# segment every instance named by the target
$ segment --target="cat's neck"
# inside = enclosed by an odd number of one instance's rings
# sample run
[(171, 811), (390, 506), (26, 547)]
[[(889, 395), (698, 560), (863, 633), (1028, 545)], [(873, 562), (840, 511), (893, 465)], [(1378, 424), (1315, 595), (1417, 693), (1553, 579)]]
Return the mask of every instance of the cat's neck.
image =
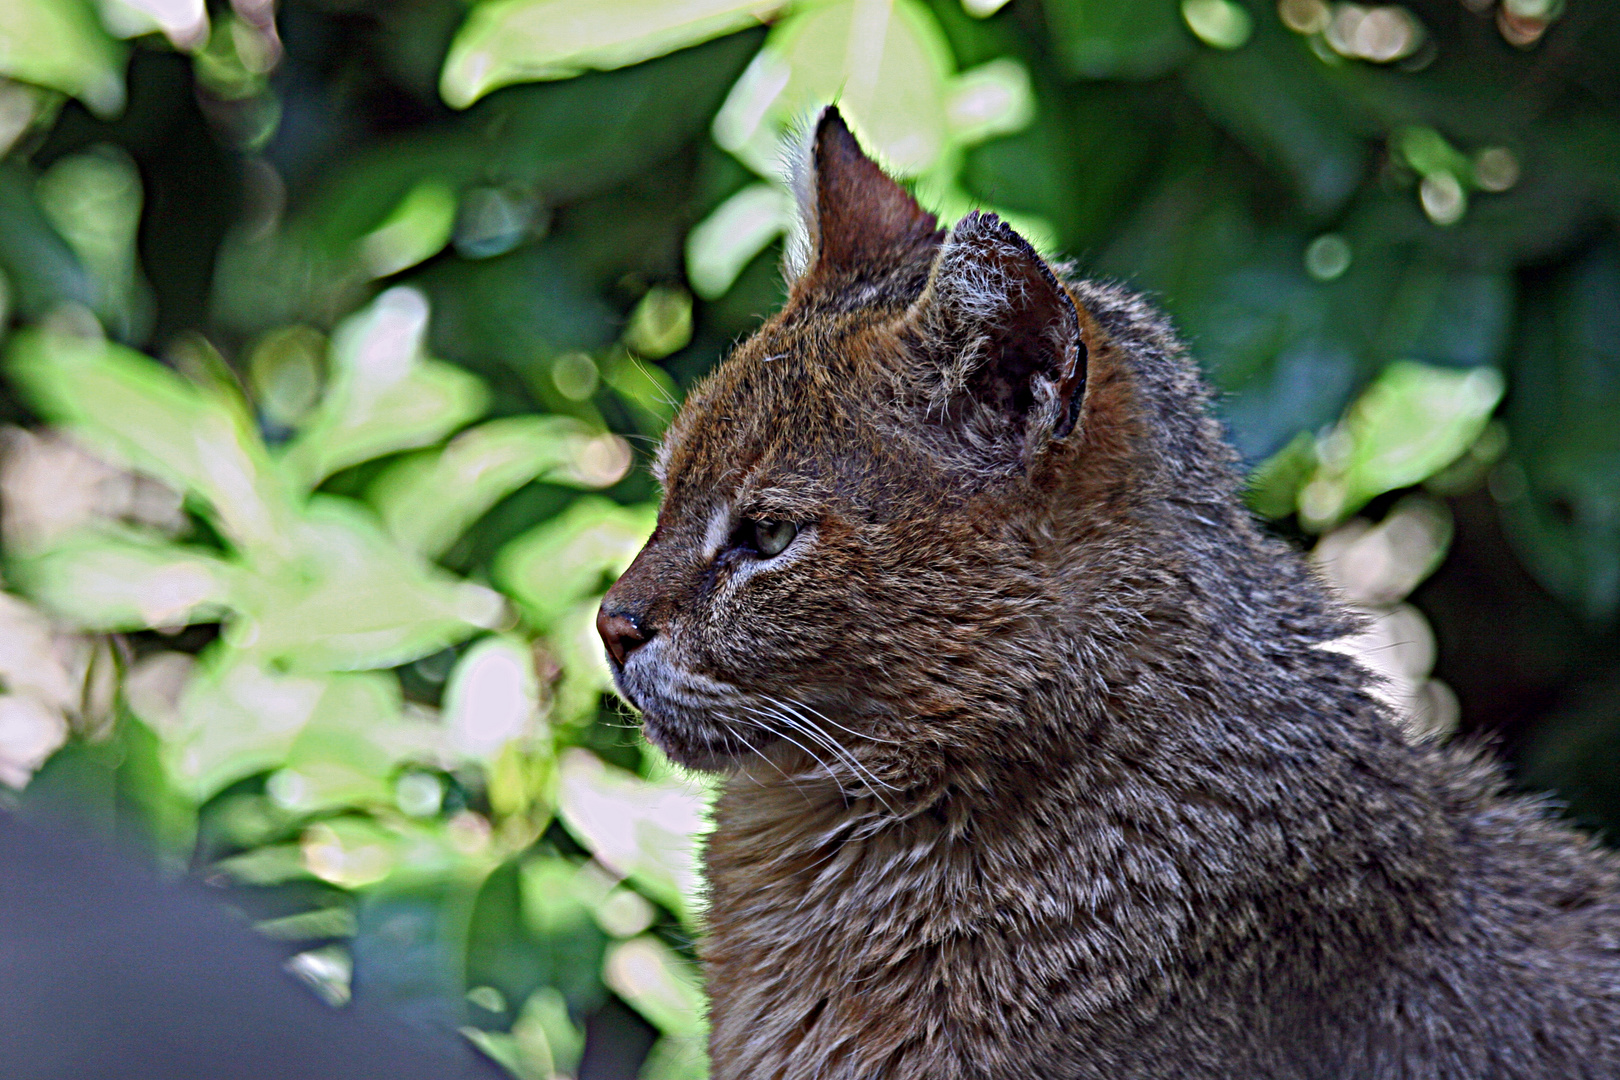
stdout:
[[(1036, 722), (1071, 726), (1051, 743), (1053, 757), (965, 764), (966, 781), (924, 791), (873, 791), (850, 798), (830, 782), (788, 777), (760, 765), (732, 777), (719, 803), (708, 855), (712, 900), (708, 960), (717, 1052), (733, 1076), (779, 1075), (786, 1060), (838, 1061), (858, 1047), (864, 1069), (917, 1035), (991, 1009), (1014, 1013), (1039, 992), (1018, 970), (1039, 955), (1045, 974), (1086, 986), (1086, 1002), (1069, 1024), (1107, 1026), (1187, 988), (1177, 982), (1203, 959), (1219, 965), (1222, 992), (1252, 994), (1281, 956), (1310, 954), (1296, 936), (1332, 926), (1338, 956), (1391, 950), (1430, 896), (1440, 905), (1447, 827), (1420, 775), (1424, 761), (1375, 714), (1315, 724), (1306, 718), (1231, 713), (1232, 702), (1214, 694), (1185, 694), (1176, 725), (1139, 714), (1140, 700), (1165, 700), (1163, 687), (1124, 688), (1093, 717), (1041, 716)], [(1333, 980), (1335, 972), (1321, 966), (1278, 981), (1296, 994)], [(976, 1038), (1005, 1038), (1008, 1054), (1039, 1046), (1029, 1033), (992, 1025)], [(1257, 954), (1255, 942), (1274, 941), (1276, 956)], [(1060, 708), (1060, 692), (1036, 711)]]

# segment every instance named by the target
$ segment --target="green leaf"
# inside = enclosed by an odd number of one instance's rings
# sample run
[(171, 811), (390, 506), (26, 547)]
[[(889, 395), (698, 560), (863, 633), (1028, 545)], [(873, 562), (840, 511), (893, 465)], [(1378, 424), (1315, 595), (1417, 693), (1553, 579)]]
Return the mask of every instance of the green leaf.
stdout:
[(1158, 77), (1173, 68), (1193, 52), (1194, 42), (1184, 24), (1176, 0), (1141, 0), (1135, 3), (1121, 3), (1116, 0), (1048, 0), (1042, 5), (1059, 59), (1073, 75), (1094, 79), (1122, 78), (1139, 79)]
[(486, 0), (474, 7), (449, 49), (440, 80), (440, 94), (450, 106), (463, 109), (494, 89), (517, 82), (568, 78), (590, 69), (606, 70), (628, 66), (769, 20), (786, 4), (784, 0), (599, 0), (584, 7), (572, 0)]
[(39, 206), (30, 176), (15, 164), (0, 163), (0, 270), (4, 271), (14, 291), (13, 304), (20, 315), (38, 319), (63, 300), (90, 306), (94, 299), (92, 281), (73, 250), (55, 230)]
[(811, 109), (835, 100), (868, 152), (877, 156), (891, 171), (904, 176), (920, 175), (939, 163), (951, 140), (945, 108), (955, 60), (933, 14), (915, 0), (873, 4), (858, 0), (831, 0), (805, 8), (774, 27), (766, 44), (735, 85), (714, 122), (714, 140), (764, 177), (778, 176), (782, 136)]
[(455, 192), (446, 184), (435, 181), (423, 181), (412, 188), (383, 222), (360, 240), (360, 257), (373, 278), (386, 277), (411, 267), (438, 253), (449, 241), (455, 225), (458, 201)]
[(478, 642), (461, 657), (449, 678), (444, 695), (444, 722), (451, 746), (470, 760), (492, 761), (511, 741), (533, 736), (540, 711), (540, 689), (531, 647), (519, 637), (496, 635)]
[(560, 758), (558, 814), (574, 837), (615, 873), (629, 877), (640, 889), (693, 926), (700, 910), (701, 878), (698, 864), (699, 834), (707, 828), (707, 809), (712, 795), (695, 780), (675, 777), (653, 782), (604, 763), (588, 751), (573, 748)]
[(80, 534), (35, 557), (16, 561), (16, 574), (38, 601), (79, 628), (102, 631), (129, 631), (154, 628), (172, 628), (219, 619), (228, 608), (240, 570), (204, 551), (129, 535)]
[(402, 286), (383, 293), (373, 304), (338, 327), (332, 338), (329, 385), (321, 403), (283, 453), (282, 462), (293, 482), (308, 490), (339, 469), (393, 452), (435, 443), (485, 410), (488, 396), (480, 380), (458, 368), (423, 357), (429, 306), (420, 292)]
[(1511, 450), (1492, 486), (1502, 503), (1504, 527), (1525, 565), (1547, 589), (1594, 624), (1612, 623), (1620, 611), (1620, 422), (1620, 305), (1620, 251), (1611, 239), (1530, 295), (1508, 417)]
[(467, 528), (500, 499), (536, 477), (568, 478), (570, 466), (605, 436), (570, 417), (530, 416), (494, 420), (462, 432), (441, 451), (426, 451), (407, 456), (380, 474), (370, 487), (368, 498), (377, 508), (390, 535), (405, 548), (429, 557), (439, 557)]
[(1481, 367), (1465, 370), (1437, 368), (1407, 360), (1391, 364), (1352, 406), (1339, 426), (1316, 446), (1321, 466), (1299, 494), (1300, 516), (1306, 526), (1320, 530), (1335, 523), (1380, 494), (1421, 483), (1457, 459), (1479, 438), (1503, 393), (1503, 377), (1493, 369)]
[(205, 654), (180, 697), (177, 727), (164, 735), (164, 760), (177, 786), (199, 803), (238, 779), (278, 767), (317, 708), (331, 679), (283, 675), (266, 670), (227, 649), (216, 648)]
[(0, 74), (54, 89), (79, 99), (101, 118), (111, 118), (122, 109), (125, 96), (122, 76), (126, 50), (104, 32), (88, 0), (9, 0), (0, 6)]
[(498, 555), (493, 573), (497, 582), (520, 603), (536, 626), (548, 626), (573, 604), (600, 591), (608, 580), (625, 570), (652, 531), (656, 510), (653, 506), (624, 507), (597, 496), (578, 499), (563, 513), (510, 542)]
[(690, 962), (683, 960), (659, 939), (649, 934), (612, 946), (604, 962), (604, 981), (665, 1035), (680, 1038), (694, 1038), (706, 1032), (704, 997), (699, 977)]
[(287, 494), (257, 435), (247, 424), (245, 406), (208, 395), (164, 366), (136, 352), (108, 342), (31, 329), (16, 334), (9, 353), (9, 372), (47, 419), (66, 428), (103, 456), (153, 475), (176, 488), (196, 494), (213, 506), (221, 531), (247, 553), (282, 553), (292, 511)]
[(289, 532), (293, 556), (242, 579), (237, 607), (240, 616), (227, 624), (226, 641), (254, 656), (300, 671), (360, 670), (396, 666), (435, 652), (505, 618), (503, 601), (492, 591), (451, 577), (391, 542), (362, 505), (331, 495), (312, 498), (306, 516)]

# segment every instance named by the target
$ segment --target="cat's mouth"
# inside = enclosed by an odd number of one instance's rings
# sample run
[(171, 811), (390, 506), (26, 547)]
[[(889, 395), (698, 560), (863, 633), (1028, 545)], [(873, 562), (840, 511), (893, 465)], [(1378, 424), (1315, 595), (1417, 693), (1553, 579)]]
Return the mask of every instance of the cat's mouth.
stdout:
[(649, 741), (680, 765), (704, 771), (723, 771), (772, 740), (766, 731), (741, 719), (735, 691), (714, 680), (673, 670), (654, 656), (656, 640), (632, 656), (625, 664), (611, 664), (616, 684), (622, 696), (641, 713), (642, 727)]

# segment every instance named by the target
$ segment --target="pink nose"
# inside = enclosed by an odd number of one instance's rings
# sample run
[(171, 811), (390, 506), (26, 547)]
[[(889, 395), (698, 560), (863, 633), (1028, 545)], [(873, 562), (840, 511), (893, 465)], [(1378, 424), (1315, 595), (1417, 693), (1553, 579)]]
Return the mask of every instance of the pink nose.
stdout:
[(604, 608), (597, 613), (596, 627), (608, 653), (616, 664), (622, 666), (630, 654), (648, 640), (651, 634), (643, 630), (634, 616), (623, 612), (610, 613)]

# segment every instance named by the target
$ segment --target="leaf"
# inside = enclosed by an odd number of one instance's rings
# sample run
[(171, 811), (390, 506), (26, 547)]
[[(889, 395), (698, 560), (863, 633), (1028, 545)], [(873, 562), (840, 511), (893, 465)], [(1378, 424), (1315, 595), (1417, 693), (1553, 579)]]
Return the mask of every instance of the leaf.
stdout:
[(164, 760), (176, 786), (200, 803), (236, 780), (280, 766), (319, 703), (330, 679), (280, 675), (266, 670), (229, 650), (216, 648), (206, 653), (179, 699), (179, 728), (165, 737)]
[(1116, 78), (1145, 79), (1165, 74), (1192, 53), (1195, 44), (1183, 23), (1176, 0), (1142, 0), (1130, 4), (1109, 0), (1048, 0), (1042, 5), (1059, 60), (1074, 75), (1094, 79)]
[(604, 982), (666, 1035), (691, 1038), (705, 1033), (705, 1001), (698, 976), (690, 963), (681, 959), (663, 942), (649, 934), (611, 946), (604, 963)]
[(568, 78), (588, 69), (606, 70), (628, 66), (768, 20), (785, 6), (784, 0), (601, 0), (584, 7), (570, 0), (486, 0), (474, 7), (452, 43), (440, 78), (440, 94), (451, 107), (464, 108), (496, 88), (522, 81)]
[(573, 748), (560, 757), (558, 815), (578, 841), (614, 872), (632, 879), (640, 888), (692, 926), (700, 911), (701, 877), (698, 865), (698, 835), (706, 828), (709, 793), (692, 780), (675, 778), (653, 782), (607, 764), (588, 751)]
[(954, 63), (949, 47), (932, 13), (914, 0), (877, 4), (854, 0), (832, 0), (802, 9), (774, 27), (765, 45), (732, 89), (714, 122), (714, 140), (762, 176), (777, 176), (782, 136), (810, 110), (835, 100), (866, 148), (899, 176), (917, 176), (938, 164), (950, 141), (945, 108)]
[(651, 533), (656, 512), (653, 506), (624, 507), (597, 496), (577, 499), (566, 511), (507, 544), (496, 557), (494, 579), (523, 606), (537, 626), (548, 626), (574, 603), (603, 589), (605, 580), (624, 571)]
[(39, 602), (83, 630), (122, 631), (179, 627), (198, 622), (217, 621), (229, 607), (240, 570), (205, 551), (128, 535), (81, 534), (16, 564), (18, 575)]
[(391, 536), (408, 550), (430, 557), (438, 557), (478, 518), (504, 496), (538, 477), (567, 471), (603, 434), (572, 418), (555, 416), (526, 416), (491, 421), (461, 433), (442, 450), (419, 452), (392, 465), (374, 480), (367, 494)]
[(1551, 592), (1594, 624), (1611, 623), (1620, 611), (1620, 423), (1620, 311), (1613, 299), (1620, 294), (1620, 251), (1610, 239), (1530, 296), (1508, 415), (1510, 455), (1492, 486), (1502, 501), (1504, 527), (1527, 568)]
[(64, 300), (89, 306), (93, 301), (91, 278), (65, 240), (54, 230), (38, 204), (29, 177), (21, 167), (0, 162), (0, 265), (14, 291), (12, 303), (21, 315), (37, 319)]
[(388, 540), (369, 513), (358, 503), (330, 495), (312, 498), (306, 516), (289, 534), (294, 556), (242, 579), (237, 606), (239, 617), (227, 624), (226, 639), (233, 647), (299, 671), (360, 670), (395, 666), (431, 654), (503, 619), (504, 605), (497, 593), (438, 571)]
[(256, 433), (247, 426), (244, 406), (213, 398), (152, 359), (113, 343), (30, 329), (15, 334), (9, 354), (9, 372), (47, 419), (68, 429), (97, 452), (204, 498), (217, 513), (220, 530), (244, 551), (262, 553), (280, 552), (291, 512), (286, 493)]
[(360, 258), (373, 278), (389, 276), (413, 266), (438, 253), (449, 241), (456, 221), (457, 195), (445, 183), (434, 181), (423, 181), (412, 188), (383, 222), (360, 240)]
[(325, 397), (282, 455), (282, 464), (294, 483), (308, 490), (339, 469), (386, 454), (436, 442), (484, 411), (488, 396), (481, 382), (463, 370), (422, 356), (428, 320), (428, 304), (420, 292), (400, 286), (383, 293), (371, 306), (344, 322), (333, 334), (330, 365), (331, 377)]
[(687, 272), (694, 292), (707, 299), (715, 299), (728, 291), (747, 264), (775, 239), (791, 227), (796, 212), (791, 194), (774, 184), (758, 183), (746, 187), (732, 195), (689, 233), (686, 244)]
[(0, 6), (0, 74), (58, 90), (84, 102), (99, 118), (110, 119), (122, 109), (125, 97), (122, 74), (126, 50), (104, 32), (88, 0), (9, 0)]
[(509, 636), (492, 636), (477, 643), (463, 655), (449, 677), (444, 696), (444, 721), (451, 747), (470, 760), (492, 761), (508, 743), (534, 734), (540, 711), (540, 689), (531, 648), (521, 639)]
[(1378, 495), (1422, 482), (1461, 456), (1480, 436), (1503, 393), (1503, 378), (1494, 369), (1481, 367), (1465, 370), (1438, 368), (1410, 361), (1391, 364), (1349, 410), (1336, 429), (1317, 444), (1317, 455), (1322, 464), (1299, 494), (1300, 515), (1305, 526), (1320, 530), (1342, 519)]

